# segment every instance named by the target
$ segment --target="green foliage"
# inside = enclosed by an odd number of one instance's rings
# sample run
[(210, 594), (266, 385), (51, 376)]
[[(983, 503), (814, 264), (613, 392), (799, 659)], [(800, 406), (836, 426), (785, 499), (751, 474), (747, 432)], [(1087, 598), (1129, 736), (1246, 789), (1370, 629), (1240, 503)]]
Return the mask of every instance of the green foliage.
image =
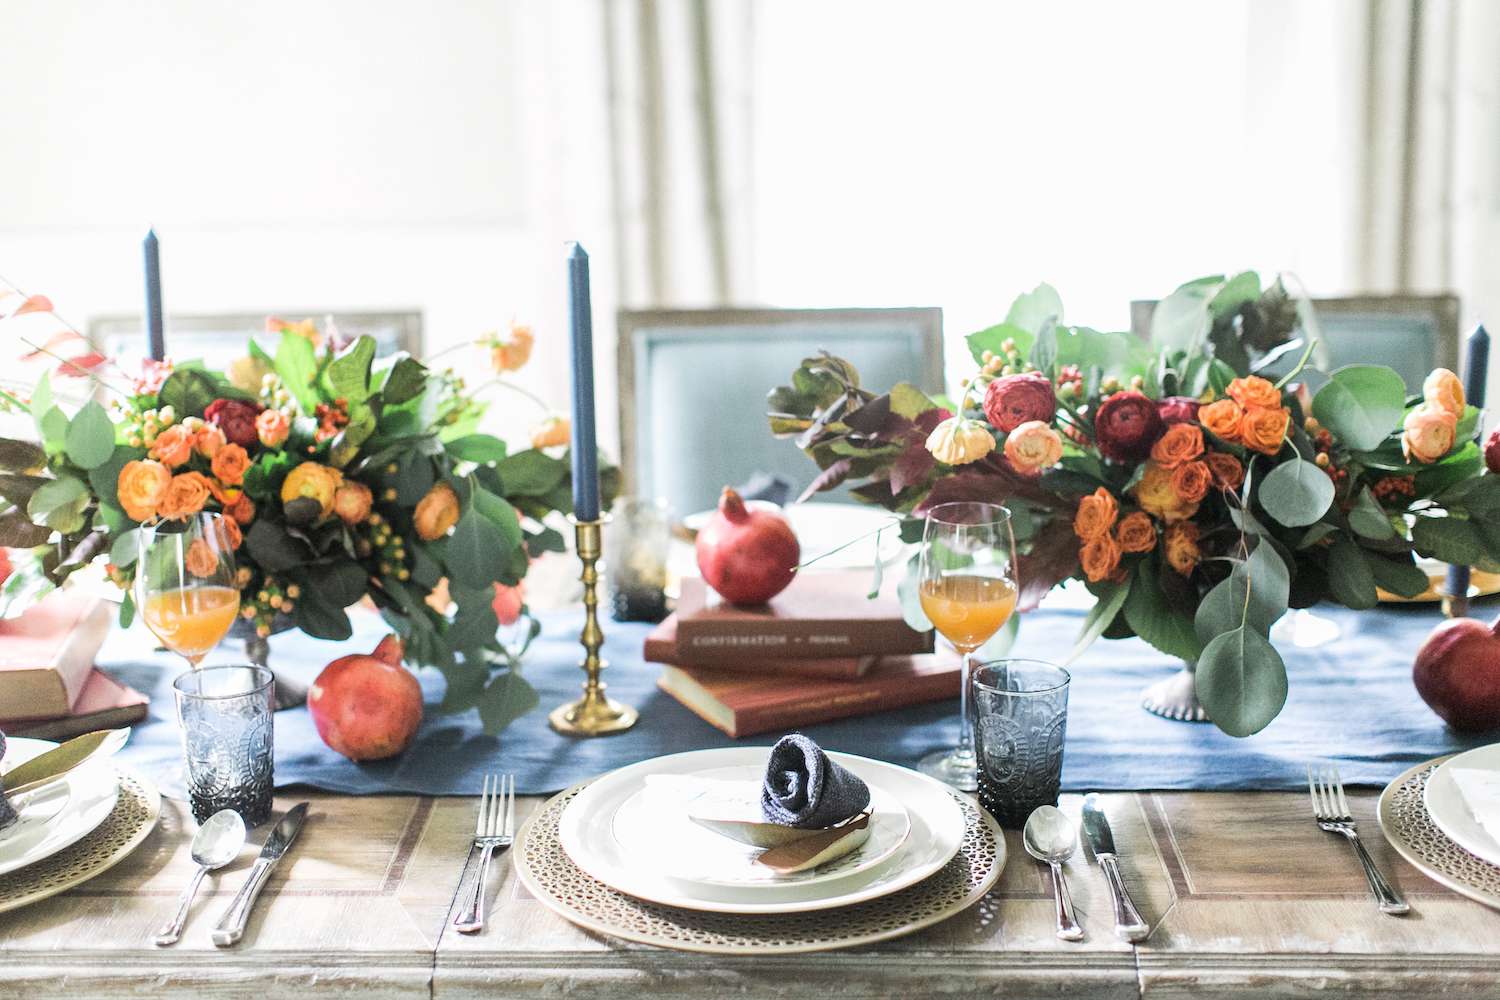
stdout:
[(57, 530), (65, 535), (80, 531), (85, 525), (84, 512), (90, 501), (87, 484), (80, 478), (66, 475), (40, 485), (32, 495), (26, 509), (27, 515), (33, 523)]
[(163, 383), (157, 395), (158, 404), (162, 406), (172, 406), (178, 419), (188, 416), (201, 416), (206, 408), (220, 395), (220, 385), (202, 368), (179, 367), (171, 373)]
[(332, 398), (345, 398), (351, 409), (369, 398), (371, 366), (376, 350), (375, 339), (363, 334), (344, 349), (328, 364), (325, 375)]
[(90, 470), (107, 462), (114, 451), (115, 439), (114, 426), (104, 408), (97, 402), (91, 400), (82, 407), (69, 422), (65, 437), (66, 452), (69, 460), (82, 469)]
[(482, 464), (501, 461), (506, 458), (508, 451), (506, 444), (498, 438), (483, 434), (471, 434), (446, 443), (446, 450), (455, 458)]
[(11, 472), (25, 472), (41, 467), (46, 459), (45, 450), (30, 442), (13, 439), (0, 438), (0, 470)]
[(1378, 601), (1375, 577), (1359, 545), (1348, 536), (1341, 534), (1336, 536), (1328, 552), (1327, 575), (1330, 591), (1333, 598), (1351, 609), (1362, 610), (1374, 607)]
[(1132, 630), (1149, 644), (1172, 657), (1186, 661), (1196, 661), (1202, 648), (1194, 630), (1193, 621), (1181, 606), (1170, 600), (1162, 589), (1163, 574), (1175, 572), (1160, 563), (1155, 553), (1151, 553), (1137, 563), (1124, 605), (1124, 615)]
[(428, 372), (426, 367), (403, 352), (395, 356), (388, 369), (381, 390), (382, 397), (388, 404), (401, 404), (413, 399), (425, 389)]
[(1039, 284), (1031, 291), (1018, 296), (1010, 307), (1004, 322), (1036, 335), (1045, 327), (1061, 324), (1064, 318), (1063, 303), (1058, 293), (1051, 285), (1044, 282)]
[(1266, 637), (1247, 624), (1216, 636), (1204, 648), (1196, 666), (1196, 690), (1200, 700), (1217, 726), (1229, 735), (1245, 737), (1264, 729), (1279, 713), (1286, 700), (1288, 685), (1284, 661)]
[(310, 340), (294, 332), (282, 331), (274, 359), (275, 369), (283, 384), (305, 414), (312, 414), (320, 401), (314, 382), (317, 372), (317, 362), (314, 347)]
[(1286, 527), (1304, 527), (1320, 520), (1333, 502), (1335, 489), (1329, 476), (1315, 464), (1301, 459), (1291, 459), (1276, 465), (1259, 486), (1258, 497), (1262, 506), (1271, 518)]
[(1131, 588), (1131, 581), (1128, 577), (1123, 583), (1105, 583), (1095, 590), (1096, 601), (1086, 617), (1080, 633), (1067, 657), (1061, 662), (1066, 666), (1073, 662), (1094, 643), (1114, 621), (1116, 616), (1124, 605)]
[(1381, 507), (1368, 487), (1364, 487), (1360, 491), (1347, 515), (1351, 529), (1357, 534), (1376, 541), (1384, 541), (1395, 537), (1396, 532), (1390, 518)]
[(1313, 398), (1313, 416), (1345, 444), (1358, 451), (1374, 450), (1398, 428), (1404, 413), (1405, 386), (1400, 376), (1390, 368), (1373, 365), (1350, 365), (1333, 372), (1328, 381)]
[(513, 721), (535, 709), (540, 701), (538, 693), (521, 674), (513, 669), (496, 675), (487, 685), (478, 703), (479, 712), (486, 733), (498, 733)]
[(1003, 354), (1003, 345), (1008, 340), (1014, 342), (1017, 350), (1024, 356), (1031, 351), (1034, 341), (1034, 335), (1031, 331), (1009, 322), (1003, 322), (968, 335), (965, 339), (976, 364), (983, 364), (982, 356), (987, 351), (993, 354)]

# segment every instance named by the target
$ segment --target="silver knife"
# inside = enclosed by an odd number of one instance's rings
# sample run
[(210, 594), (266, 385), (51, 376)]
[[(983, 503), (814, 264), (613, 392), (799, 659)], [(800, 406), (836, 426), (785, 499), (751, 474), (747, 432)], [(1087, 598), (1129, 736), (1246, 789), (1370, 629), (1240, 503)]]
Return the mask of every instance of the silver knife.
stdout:
[(1118, 858), (1109, 821), (1099, 804), (1097, 794), (1090, 793), (1084, 799), (1082, 821), (1084, 834), (1105, 875), (1112, 896), (1116, 934), (1128, 942), (1138, 942), (1149, 935), (1150, 929), (1137, 910), (1126, 888), (1118, 866)]
[(297, 836), (303, 824), (310, 803), (302, 802), (291, 808), (276, 825), (268, 837), (244, 884), (211, 932), (212, 943), (220, 947), (232, 946), (243, 937), (251, 910), (270, 874)]

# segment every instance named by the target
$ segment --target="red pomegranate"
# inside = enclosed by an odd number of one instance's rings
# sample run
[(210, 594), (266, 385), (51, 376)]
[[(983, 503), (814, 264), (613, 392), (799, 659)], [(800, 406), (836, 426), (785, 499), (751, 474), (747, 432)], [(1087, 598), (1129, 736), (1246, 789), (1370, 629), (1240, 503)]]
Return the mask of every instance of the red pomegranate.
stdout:
[(1417, 654), (1412, 675), (1418, 693), (1434, 712), (1457, 731), (1481, 731), (1500, 727), (1500, 620), (1489, 626), (1470, 618), (1455, 618), (1438, 625)]
[(697, 534), (696, 545), (697, 563), (704, 580), (728, 602), (736, 604), (763, 604), (780, 592), (791, 582), (800, 558), (800, 546), (791, 526), (779, 512), (748, 508), (737, 492), (727, 486), (722, 493), (717, 512)]
[(323, 670), (310, 688), (307, 705), (319, 735), (328, 746), (353, 761), (378, 760), (398, 755), (407, 747), (419, 727), (423, 712), (421, 688), (415, 676), (401, 665), (403, 649), (399, 636), (390, 635), (382, 639), (371, 655), (353, 654), (336, 659)]

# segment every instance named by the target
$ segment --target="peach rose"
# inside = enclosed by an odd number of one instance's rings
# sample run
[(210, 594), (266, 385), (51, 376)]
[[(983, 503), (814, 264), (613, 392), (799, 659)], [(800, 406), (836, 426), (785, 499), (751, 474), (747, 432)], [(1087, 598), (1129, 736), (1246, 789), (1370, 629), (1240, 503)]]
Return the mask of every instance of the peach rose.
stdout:
[(149, 451), (149, 457), (160, 462), (170, 469), (174, 469), (184, 464), (191, 458), (193, 447), (193, 435), (187, 428), (179, 424), (168, 427), (159, 434)]
[(1220, 452), (1209, 452), (1204, 459), (1212, 475), (1214, 486), (1223, 491), (1234, 492), (1239, 490), (1244, 480), (1244, 467), (1235, 456)]
[(432, 541), (444, 536), (456, 523), (460, 516), (460, 506), (458, 498), (452, 487), (447, 482), (437, 482), (418, 503), (413, 513), (413, 520), (417, 533), (423, 540)]
[(1195, 424), (1178, 422), (1170, 425), (1165, 433), (1152, 448), (1151, 459), (1165, 468), (1175, 468), (1184, 463), (1196, 459), (1203, 453), (1204, 445), (1202, 430)]
[(194, 428), (192, 437), (194, 449), (201, 455), (212, 460), (217, 455), (219, 450), (225, 445), (226, 439), (221, 429), (213, 424), (202, 423)]
[(345, 480), (335, 491), (333, 506), (334, 513), (347, 525), (353, 526), (363, 522), (368, 516), (371, 510), (373, 498), (371, 489), (364, 484), (353, 480)]
[(1212, 482), (1212, 475), (1208, 465), (1201, 461), (1192, 461), (1180, 465), (1172, 471), (1172, 488), (1182, 502), (1196, 505), (1205, 497)]
[(342, 474), (337, 470), (312, 462), (305, 462), (293, 468), (284, 481), (281, 492), (281, 498), (284, 505), (303, 498), (314, 499), (320, 504), (320, 518), (326, 518), (332, 511), (336, 491), (342, 480)]
[(1247, 447), (1267, 455), (1275, 455), (1281, 450), (1290, 422), (1290, 411), (1284, 408), (1269, 409), (1257, 407), (1247, 410), (1242, 418), (1240, 432), (1241, 439)]
[(1086, 542), (1108, 534), (1118, 517), (1118, 504), (1112, 493), (1104, 487), (1098, 487), (1094, 493), (1081, 499), (1073, 523), (1075, 535)]
[(1056, 465), (1062, 456), (1063, 448), (1062, 440), (1057, 431), (1042, 421), (1028, 421), (1019, 425), (1007, 436), (1004, 446), (1004, 453), (1011, 466), (1019, 472), (1028, 475), (1039, 475), (1042, 470)]
[(526, 364), (531, 354), (534, 341), (532, 329), (526, 325), (511, 323), (508, 338), (503, 339), (496, 333), (490, 334), (480, 342), (489, 347), (491, 364), (495, 372), (500, 373), (512, 372), (518, 370)]
[(289, 434), (290, 422), (285, 413), (277, 409), (268, 409), (261, 412), (256, 418), (255, 425), (259, 441), (265, 448), (278, 448), (285, 442)]
[(1424, 400), (1428, 406), (1453, 414), (1455, 420), (1462, 419), (1466, 408), (1466, 398), (1463, 384), (1455, 373), (1445, 368), (1437, 368), (1423, 382), (1423, 392)]
[(1139, 553), (1148, 551), (1154, 547), (1158, 537), (1151, 517), (1142, 511), (1135, 511), (1128, 514), (1119, 521), (1115, 529), (1115, 538), (1121, 550), (1126, 553)]
[(1190, 575), (1202, 558), (1198, 543), (1199, 533), (1198, 525), (1190, 521), (1183, 521), (1170, 525), (1167, 529), (1164, 540), (1167, 560), (1172, 569), (1184, 577)]
[(1227, 395), (1247, 410), (1255, 407), (1280, 409), (1282, 405), (1281, 393), (1271, 382), (1261, 377), (1254, 375), (1232, 380), (1227, 387)]
[(241, 526), (247, 526), (253, 521), (256, 514), (256, 506), (249, 496), (242, 493), (225, 507), (225, 511)]
[(1201, 425), (1217, 437), (1227, 442), (1236, 443), (1240, 442), (1240, 429), (1243, 415), (1243, 411), (1239, 404), (1231, 399), (1223, 399), (1200, 407), (1198, 417)]
[(984, 457), (994, 449), (995, 442), (991, 433), (984, 425), (977, 421), (955, 416), (944, 420), (935, 427), (926, 440), (925, 447), (940, 462), (953, 466), (971, 463)]
[(220, 517), (218, 524), (223, 546), (231, 551), (240, 549), (243, 538), (239, 524), (231, 517)]
[(171, 520), (185, 518), (201, 511), (210, 497), (208, 478), (197, 472), (187, 472), (173, 476), (158, 507), (157, 513), (163, 518)]
[(184, 557), (185, 568), (193, 575), (202, 578), (212, 577), (217, 571), (219, 566), (218, 555), (204, 538), (196, 538), (190, 545)]
[(247, 451), (238, 444), (227, 443), (221, 446), (211, 460), (211, 468), (213, 473), (224, 486), (241, 486), (245, 472), (250, 464)]
[(1085, 540), (1080, 548), (1079, 554), (1081, 565), (1089, 582), (1099, 582), (1110, 578), (1118, 568), (1121, 560), (1121, 548), (1110, 533), (1106, 531), (1097, 537)]
[(121, 505), (128, 517), (137, 522), (146, 521), (156, 515), (158, 506), (165, 494), (172, 477), (166, 467), (156, 461), (148, 459), (127, 462), (122, 468), (117, 479), (117, 494)]
[(570, 443), (571, 433), (571, 424), (567, 418), (559, 416), (553, 416), (546, 419), (533, 430), (531, 442), (533, 448), (540, 449), (551, 447), (565, 446)]
[(1446, 410), (1424, 403), (1415, 408), (1407, 414), (1403, 424), (1402, 447), (1407, 459), (1423, 463), (1431, 463), (1441, 458), (1451, 450), (1455, 441), (1457, 418)]
[(1173, 485), (1173, 471), (1152, 462), (1148, 462), (1140, 480), (1136, 483), (1134, 490), (1137, 501), (1146, 512), (1170, 523), (1190, 518), (1197, 510), (1197, 503), (1182, 500)]

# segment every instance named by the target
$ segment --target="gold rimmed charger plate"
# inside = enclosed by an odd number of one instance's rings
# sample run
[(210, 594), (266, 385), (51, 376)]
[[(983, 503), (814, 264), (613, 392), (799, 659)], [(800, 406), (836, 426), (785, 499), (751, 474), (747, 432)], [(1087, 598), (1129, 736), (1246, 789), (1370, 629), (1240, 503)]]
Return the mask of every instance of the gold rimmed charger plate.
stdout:
[(1398, 853), (1429, 878), (1463, 895), (1500, 910), (1500, 867), (1489, 863), (1470, 853), (1438, 829), (1428, 812), (1425, 803), (1426, 784), (1438, 766), (1450, 759), (1449, 755), (1413, 767), (1391, 782), (1381, 794), (1378, 805), (1378, 818), (1383, 834)]
[(786, 914), (729, 914), (682, 909), (651, 903), (623, 894), (586, 874), (567, 855), (558, 836), (559, 821), (567, 804), (592, 782), (581, 782), (545, 802), (519, 832), (512, 854), (517, 875), (535, 898), (562, 917), (590, 931), (635, 942), (680, 950), (720, 954), (786, 954), (847, 948), (902, 936), (941, 922), (972, 906), (996, 883), (1007, 859), (1004, 837), (994, 820), (968, 798), (953, 794), (965, 815), (966, 829), (961, 848), (948, 864), (924, 881), (880, 898), (838, 909)]
[(95, 830), (78, 842), (47, 858), (0, 877), (0, 912), (6, 912), (52, 896), (84, 883), (107, 870), (134, 850), (155, 827), (160, 813), (160, 795), (152, 782), (131, 770), (118, 768), (119, 792), (113, 810)]

